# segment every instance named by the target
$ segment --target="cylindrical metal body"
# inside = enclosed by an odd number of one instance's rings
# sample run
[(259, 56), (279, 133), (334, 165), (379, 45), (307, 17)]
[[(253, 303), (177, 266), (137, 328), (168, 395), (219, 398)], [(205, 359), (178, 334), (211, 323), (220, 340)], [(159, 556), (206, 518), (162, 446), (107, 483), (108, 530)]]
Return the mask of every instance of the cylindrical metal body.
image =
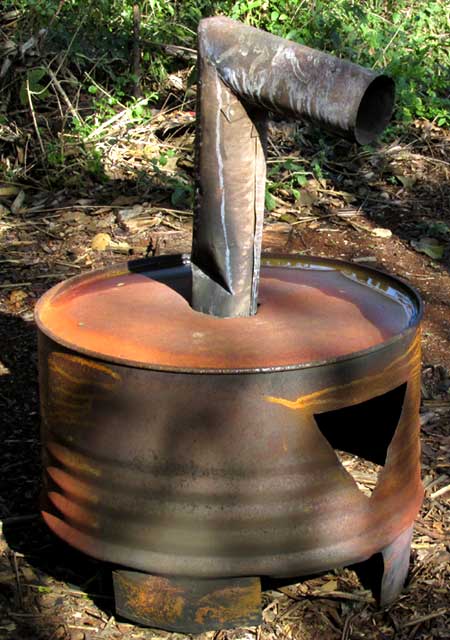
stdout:
[[(44, 519), (55, 533), (75, 547), (95, 557), (150, 573), (207, 577), (262, 575), (295, 576), (361, 561), (393, 542), (414, 520), (422, 499), (419, 463), (420, 303), (414, 292), (394, 278), (364, 268), (318, 259), (268, 260), (262, 271), (259, 314), (250, 318), (220, 319), (193, 311), (189, 305), (191, 264), (177, 256), (87, 274), (57, 286), (44, 296), (37, 306), (45, 477)], [(371, 498), (361, 492), (334, 452), (338, 432), (346, 433), (346, 424), (336, 419), (334, 436), (328, 437), (319, 428), (321, 414), (357, 405), (386, 394), (405, 385), (399, 408), (399, 420), (390, 442), (386, 440), (386, 460)], [(353, 438), (362, 437), (370, 449), (378, 449), (386, 416), (381, 413), (375, 429), (361, 423)]]
[(222, 79), (242, 100), (259, 106), (265, 110), (278, 112), (295, 117), (307, 117), (334, 131), (364, 144), (371, 142), (386, 128), (391, 116), (394, 98), (394, 82), (388, 77), (348, 61), (282, 38), (225, 17), (216, 17), (202, 20), (199, 25), (199, 55), (215, 68)]

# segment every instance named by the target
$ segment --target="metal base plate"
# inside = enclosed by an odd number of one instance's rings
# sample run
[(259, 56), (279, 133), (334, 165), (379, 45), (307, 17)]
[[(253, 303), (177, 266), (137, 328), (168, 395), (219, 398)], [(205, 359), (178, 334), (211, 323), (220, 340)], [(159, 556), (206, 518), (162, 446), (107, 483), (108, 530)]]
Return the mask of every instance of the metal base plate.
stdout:
[[(172, 631), (188, 633), (202, 633), (206, 631), (257, 625), (262, 623), (261, 600), (261, 581), (259, 577), (208, 579), (156, 576), (139, 572), (119, 569), (113, 572), (114, 589), (117, 613), (128, 619), (143, 625)], [(374, 556), (354, 567), (364, 584), (372, 589), (375, 598), (381, 606), (387, 605), (399, 595), (403, 587), (408, 570), (412, 532), (412, 525), (389, 545), (376, 554), (382, 560), (381, 564), (374, 562)]]
[(161, 628), (170, 631), (194, 633), (244, 626), (252, 626), (261, 624), (261, 590), (260, 579), (255, 577), (245, 578), (203, 579), (154, 576), (134, 571), (118, 570), (113, 572), (113, 579), (117, 613), (128, 619), (146, 626)]

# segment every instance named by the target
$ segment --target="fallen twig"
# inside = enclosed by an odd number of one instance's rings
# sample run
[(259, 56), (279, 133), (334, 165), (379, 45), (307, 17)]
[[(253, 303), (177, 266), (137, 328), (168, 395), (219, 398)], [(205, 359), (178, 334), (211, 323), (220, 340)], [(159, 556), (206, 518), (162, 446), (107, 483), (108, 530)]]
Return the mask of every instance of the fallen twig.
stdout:
[(23, 604), (23, 599), (22, 588), (19, 571), (18, 567), (17, 556), (16, 552), (12, 551), (12, 562), (16, 580), (18, 603), (19, 608), (22, 608)]
[(56, 76), (52, 70), (48, 65), (46, 68), (47, 72), (50, 77), (53, 84), (55, 88), (65, 103), (73, 117), (80, 123), (84, 123), (83, 119), (74, 107), (71, 102)]
[(14, 283), (0, 284), (0, 289), (12, 289), (22, 287), (30, 286), (33, 284), (30, 282), (20, 282), (18, 283)]
[(31, 94), (29, 84), (29, 79), (27, 75), (26, 82), (26, 92), (33, 123), (34, 128), (38, 139), (39, 145), (41, 149), (42, 156), (45, 157), (45, 151), (42, 139), (36, 117), (34, 106), (31, 98)]
[[(95, 129), (89, 133), (85, 140), (87, 141), (95, 139), (96, 137), (114, 124), (128, 116), (129, 117), (132, 112), (132, 108), (126, 108), (121, 111), (110, 118), (104, 122)], [(136, 102), (133, 106), (134, 110), (138, 106), (147, 104), (148, 100), (147, 98), (143, 98)], [(133, 118), (129, 118), (128, 122), (132, 122)]]
[(447, 485), (434, 492), (430, 495), (430, 499), (433, 500), (442, 495), (450, 491), (450, 484)]
[(139, 2), (133, 2), (133, 61), (134, 83), (133, 92), (135, 98), (142, 98), (141, 77), (142, 77), (141, 54), (141, 41), (140, 37), (141, 23), (141, 12)]
[(419, 616), (401, 625), (401, 628), (405, 628), (427, 621), (445, 614), (449, 611), (449, 608), (443, 608), (439, 610), (429, 614), (423, 616)]

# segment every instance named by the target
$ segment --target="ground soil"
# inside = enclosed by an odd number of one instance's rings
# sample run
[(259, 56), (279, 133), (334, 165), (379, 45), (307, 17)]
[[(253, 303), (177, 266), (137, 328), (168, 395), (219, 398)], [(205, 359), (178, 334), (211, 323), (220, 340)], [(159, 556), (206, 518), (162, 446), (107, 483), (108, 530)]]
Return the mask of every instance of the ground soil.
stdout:
[[(264, 593), (264, 622), (261, 627), (208, 633), (201, 637), (219, 640), (273, 638), (317, 639), (450, 639), (450, 462), (450, 248), (450, 136), (426, 122), (412, 126), (408, 137), (363, 153), (350, 144), (327, 140), (319, 150), (307, 127), (300, 131), (303, 157), (292, 145), (292, 131), (281, 123), (273, 125), (270, 161), (279, 162), (293, 155), (311, 160), (320, 152), (325, 170), (322, 178), (311, 176), (303, 192), (309, 196), (296, 202), (282, 186), (274, 190), (275, 208), (267, 214), (263, 246), (269, 252), (326, 256), (364, 263), (404, 278), (418, 290), (424, 302), (422, 410), (423, 476), (427, 494), (415, 528), (410, 576), (404, 594), (392, 605), (380, 610), (350, 569), (343, 569)], [(174, 209), (156, 183), (140, 185), (132, 172), (145, 169), (146, 158), (123, 143), (113, 149), (110, 181), (98, 187), (90, 181), (48, 192), (35, 188), (24, 189), (25, 202), (18, 206), (19, 191), (3, 198), (0, 213), (0, 265), (3, 273), (0, 288), (0, 399), (1, 411), (0, 560), (0, 638), (40, 640), (187, 637), (135, 626), (115, 616), (108, 568), (67, 548), (49, 533), (39, 516), (40, 452), (36, 330), (33, 321), (33, 304), (55, 282), (94, 268), (140, 256), (190, 251), (192, 213), (187, 209)], [(189, 149), (175, 170), (190, 176), (192, 130), (170, 140), (172, 145)], [(432, 237), (442, 255), (430, 256), (417, 250)], [(367, 477), (376, 472), (364, 467), (361, 473)]]

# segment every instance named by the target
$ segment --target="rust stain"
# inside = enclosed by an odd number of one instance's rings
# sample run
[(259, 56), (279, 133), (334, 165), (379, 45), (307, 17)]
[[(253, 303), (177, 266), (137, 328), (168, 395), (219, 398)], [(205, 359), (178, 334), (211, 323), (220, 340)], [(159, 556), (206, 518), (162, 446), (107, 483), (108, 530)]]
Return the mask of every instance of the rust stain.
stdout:
[[(290, 400), (286, 398), (270, 396), (264, 396), (267, 402), (280, 405), (292, 410), (306, 409), (313, 406), (316, 412), (319, 405), (325, 410), (329, 404), (336, 401), (336, 394), (342, 395), (347, 391), (353, 391), (356, 396), (361, 393), (370, 388), (372, 397), (385, 392), (387, 376), (394, 374), (399, 377), (402, 370), (409, 370), (409, 374), (414, 376), (420, 368), (420, 332), (416, 337), (406, 352), (394, 360), (382, 371), (374, 375), (365, 377), (355, 380), (343, 385), (338, 385), (317, 391), (307, 395), (301, 396), (294, 400)], [(345, 398), (348, 404), (349, 399)]]
[(100, 529), (100, 520), (90, 511), (77, 504), (67, 497), (51, 490), (48, 494), (49, 499), (56, 507), (60, 511), (72, 522), (79, 526), (86, 527), (93, 529)]
[(63, 408), (71, 410), (72, 409), (78, 410), (83, 409), (85, 410), (89, 408), (90, 404), (90, 399), (86, 398), (80, 399), (77, 401), (74, 397), (74, 402), (67, 401), (62, 398), (54, 397), (53, 402), (56, 406), (60, 406)]
[[(81, 357), (63, 353), (51, 353), (49, 356), (49, 366), (50, 370), (55, 372), (64, 378), (75, 384), (93, 384), (108, 389), (113, 389), (121, 379), (119, 374), (108, 367), (102, 364)], [(69, 373), (64, 367), (64, 364), (77, 365), (82, 368), (78, 375), (74, 375), (73, 372)], [(96, 373), (105, 374), (105, 380), (92, 378), (92, 372)]]
[(59, 377), (55, 376), (52, 379), (52, 389), (55, 389), (58, 393), (58, 395), (72, 399), (78, 400), (81, 398), (85, 399), (89, 399), (92, 395), (89, 391), (83, 392), (78, 386), (74, 390), (66, 385), (64, 380)]
[(48, 475), (59, 489), (75, 498), (91, 505), (98, 505), (100, 501), (99, 495), (93, 487), (93, 486), (74, 477), (65, 471), (56, 467), (50, 466), (46, 470)]
[[(395, 279), (352, 267), (351, 278), (347, 275), (350, 267), (330, 261), (328, 271), (314, 270), (315, 260), (302, 260), (296, 257), (294, 262), (284, 261), (295, 268), (283, 269), (283, 260), (264, 259), (261, 276), (258, 312), (254, 318), (234, 318), (221, 323), (211, 315), (195, 312), (171, 284), (171, 276), (164, 277), (163, 269), (149, 269), (148, 274), (131, 272), (120, 280), (127, 284), (119, 289), (108, 271), (98, 279), (89, 274), (75, 287), (68, 286), (64, 291), (56, 289), (38, 310), (37, 318), (44, 330), (79, 352), (90, 352), (101, 360), (137, 363), (145, 366), (221, 370), (292, 366), (338, 358), (376, 346), (405, 330), (416, 312), (396, 302), (397, 298), (379, 293), (386, 285), (401, 293)], [(191, 268), (178, 263), (182, 271), (177, 285), (186, 292), (191, 285)], [(80, 329), (77, 319), (88, 308), (90, 317), (89, 328)], [(55, 364), (72, 376), (74, 364), (58, 359)], [(374, 279), (374, 285), (361, 288), (360, 283), (364, 276)], [(83, 379), (95, 371), (83, 366)], [(162, 276), (161, 281), (152, 278), (152, 271)], [(108, 375), (104, 383), (109, 384), (114, 381)], [(192, 347), (193, 336), (197, 336), (194, 351)], [(99, 290), (112, 293), (98, 295)]]
[(47, 423), (51, 425), (61, 424), (67, 427), (94, 427), (91, 414), (96, 397), (95, 390), (100, 389), (110, 392), (116, 387), (121, 380), (120, 375), (105, 365), (75, 355), (53, 352), (48, 356), (49, 376), (49, 385), (52, 391), (49, 398), (49, 404), (45, 416)]
[(225, 624), (230, 621), (236, 621), (242, 619), (248, 619), (249, 615), (259, 611), (261, 603), (261, 597), (259, 580), (255, 580), (253, 585), (245, 586), (236, 586), (223, 588), (205, 596), (199, 600), (199, 605), (195, 614), (195, 622), (201, 625), (211, 619), (216, 620), (221, 624)]
[(64, 465), (73, 470), (80, 471), (92, 476), (98, 477), (102, 475), (101, 470), (93, 466), (86, 457), (81, 454), (75, 452), (55, 443), (50, 442), (47, 446), (50, 453), (60, 462)]
[(126, 607), (143, 619), (148, 619), (154, 624), (158, 625), (175, 624), (183, 614), (185, 603), (185, 596), (184, 591), (181, 587), (174, 585), (168, 578), (152, 576), (138, 582), (128, 579), (119, 572), (117, 572), (116, 576), (120, 584), (121, 589), (126, 602)]

